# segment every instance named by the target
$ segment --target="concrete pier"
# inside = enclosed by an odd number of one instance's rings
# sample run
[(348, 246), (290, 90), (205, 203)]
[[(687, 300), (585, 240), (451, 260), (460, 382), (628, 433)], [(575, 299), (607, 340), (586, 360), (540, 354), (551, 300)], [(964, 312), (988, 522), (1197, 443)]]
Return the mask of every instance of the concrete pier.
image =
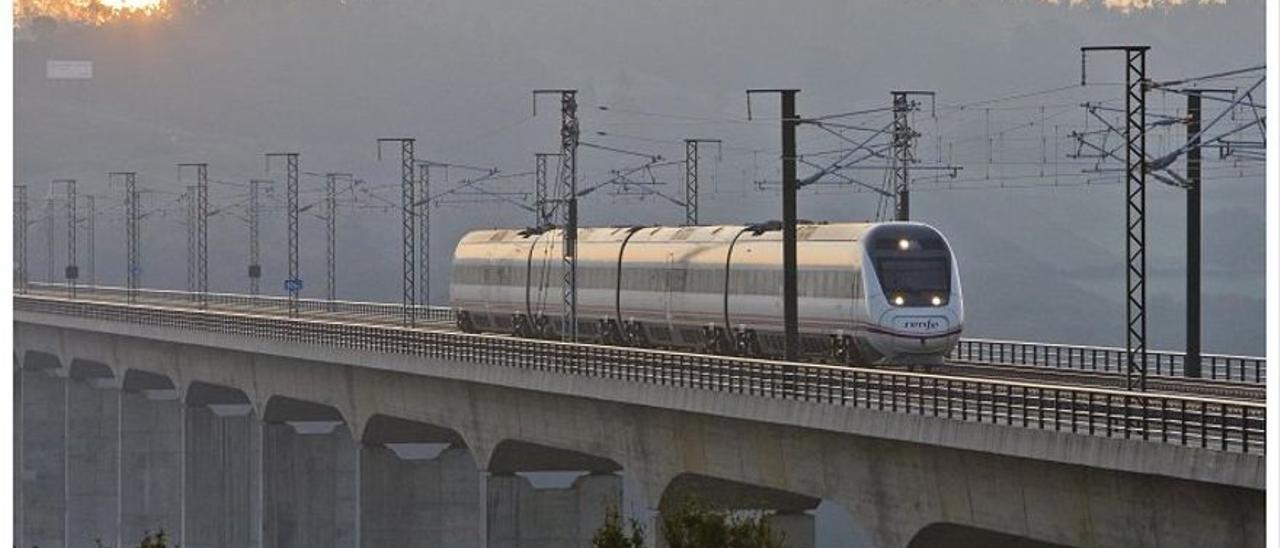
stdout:
[(384, 446), (363, 445), (361, 451), (361, 546), (368, 548), (391, 546), (399, 548), (480, 547), (479, 524), (481, 507), (479, 481), (480, 474), (470, 453), (464, 448), (450, 447), (444, 444), (407, 443)]
[(121, 513), (120, 524), (122, 541), (126, 545), (139, 539), (146, 533), (164, 531), (172, 543), (185, 544), (182, 537), (183, 479), (183, 418), (185, 406), (179, 401), (177, 391), (171, 388), (145, 387), (132, 391), (127, 378), (124, 392), (121, 396), (120, 432), (121, 484), (120, 495)]
[(66, 422), (66, 380), (57, 369), (22, 369), (21, 374), (21, 453), (22, 469), (20, 481), (21, 487), (23, 521), (18, 540), (22, 546), (38, 546), (42, 548), (61, 548), (66, 546), (66, 478), (65, 474)]
[(13, 484), (13, 520), (12, 529), (15, 545), (21, 545), (23, 517), (22, 502), (23, 467), (22, 462), (23, 447), (22, 378), (21, 360), (15, 355), (15, 363), (18, 368), (14, 370), (13, 379), (14, 394), (13, 405), (14, 437), (13, 466), (11, 480)]
[(250, 404), (225, 403), (188, 406), (186, 410), (186, 484), (184, 538), (183, 546), (187, 548), (257, 548), (261, 541), (261, 492), (262, 438), (261, 423), (253, 413)]
[(516, 548), (589, 547), (593, 536), (603, 522), (606, 509), (610, 505), (621, 508), (622, 482), (620, 476), (613, 474), (588, 474), (577, 478), (569, 488), (536, 489), (526, 477), (516, 474), (495, 474), (488, 477), (488, 536), (490, 548)]
[(67, 540), (69, 546), (94, 546), (97, 539), (107, 546), (119, 546), (120, 488), (120, 397), (119, 382), (109, 376), (76, 378), (75, 374), (67, 383), (67, 441), (66, 445), (67, 503)]
[(359, 542), (358, 527), (358, 452), (346, 424), (328, 421), (315, 422), (267, 423), (262, 426), (264, 459), (264, 533), (263, 546), (267, 548), (356, 548)]
[(767, 517), (767, 521), (772, 529), (785, 543), (788, 548), (814, 548), (816, 543), (815, 536), (815, 519), (812, 514), (801, 512), (778, 512)]

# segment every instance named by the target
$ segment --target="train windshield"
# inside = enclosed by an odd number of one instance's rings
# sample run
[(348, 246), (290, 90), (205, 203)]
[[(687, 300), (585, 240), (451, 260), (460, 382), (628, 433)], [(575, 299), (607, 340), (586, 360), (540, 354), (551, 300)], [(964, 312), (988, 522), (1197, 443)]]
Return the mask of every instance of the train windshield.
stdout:
[(885, 294), (901, 293), (928, 293), (945, 295), (949, 293), (950, 277), (947, 259), (941, 257), (931, 258), (882, 258), (877, 261), (876, 270)]

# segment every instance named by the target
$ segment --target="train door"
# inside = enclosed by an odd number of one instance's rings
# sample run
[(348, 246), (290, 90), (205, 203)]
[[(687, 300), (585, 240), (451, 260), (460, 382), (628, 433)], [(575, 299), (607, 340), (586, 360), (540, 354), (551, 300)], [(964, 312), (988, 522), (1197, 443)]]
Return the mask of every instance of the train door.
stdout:
[(486, 318), (485, 325), (494, 326), (497, 319), (497, 312), (495, 305), (496, 300), (501, 298), (500, 292), (501, 288), (497, 285), (499, 276), (496, 270), (500, 265), (494, 251), (494, 245), (488, 245), (485, 250), (482, 286), (483, 290), (484, 312)]
[[(558, 258), (552, 256), (552, 243), (554, 239), (543, 233), (535, 244), (531, 257), (530, 264), (528, 285), (529, 299), (529, 312), (533, 321), (547, 321), (542, 318), (558, 317), (559, 307), (552, 309), (549, 304), (552, 290), (560, 288), (560, 280), (557, 272), (552, 272)], [(556, 304), (560, 305), (557, 297)]]
[(674, 251), (667, 251), (663, 279), (663, 290), (664, 330), (654, 338), (670, 344), (676, 328), (675, 321), (677, 313), (683, 303), (679, 300), (684, 298), (687, 272), (685, 262), (675, 257)]

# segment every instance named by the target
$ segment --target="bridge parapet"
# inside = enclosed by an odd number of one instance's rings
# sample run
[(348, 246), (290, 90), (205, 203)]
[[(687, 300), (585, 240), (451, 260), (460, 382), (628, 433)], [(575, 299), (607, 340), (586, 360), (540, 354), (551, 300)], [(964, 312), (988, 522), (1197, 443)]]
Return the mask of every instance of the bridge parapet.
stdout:
[[(967, 363), (1035, 367), (1095, 373), (1123, 374), (1125, 370), (1125, 349), (1115, 347), (972, 338), (963, 338), (948, 358)], [(299, 299), (298, 305), (300, 313), (339, 318), (345, 321), (399, 324), (404, 317), (402, 304), (392, 303), (310, 299)], [(1204, 378), (1215, 381), (1260, 385), (1266, 382), (1266, 357), (1205, 353), (1201, 357)], [(282, 296), (208, 293), (203, 296), (206, 307), (250, 311), (261, 314), (289, 315), (289, 299)], [(1183, 352), (1152, 350), (1147, 352), (1148, 376), (1183, 378), (1185, 356)], [(135, 289), (133, 301), (145, 304), (196, 306), (201, 302), (196, 293), (174, 290)], [(130, 292), (127, 288), (107, 286), (78, 286), (79, 298), (97, 298), (130, 303)], [(447, 306), (412, 306), (416, 318), (432, 322), (452, 322), (455, 318), (454, 310)], [(66, 293), (63, 285), (32, 282), (30, 287), (35, 293), (56, 296)]]
[(1261, 454), (1265, 451), (1265, 404), (1203, 398), (946, 376), (930, 374), (705, 355), (645, 349), (589, 345), (309, 319), (294, 319), (258, 314), (189, 310), (170, 307), (78, 301), (51, 297), (22, 296), (15, 299), (16, 310), (207, 332), (247, 337), (493, 365), (623, 381), (874, 410), (907, 415), (1110, 438), (1133, 439), (1226, 452)]
[[(961, 339), (948, 358), (968, 362), (1056, 368), (1091, 372), (1124, 373), (1126, 362), (1125, 348), (984, 339)], [(1219, 354), (1202, 354), (1203, 377), (1213, 380), (1259, 384), (1266, 383), (1266, 357)], [(1185, 353), (1172, 351), (1147, 351), (1147, 374), (1153, 376), (1184, 377)]]

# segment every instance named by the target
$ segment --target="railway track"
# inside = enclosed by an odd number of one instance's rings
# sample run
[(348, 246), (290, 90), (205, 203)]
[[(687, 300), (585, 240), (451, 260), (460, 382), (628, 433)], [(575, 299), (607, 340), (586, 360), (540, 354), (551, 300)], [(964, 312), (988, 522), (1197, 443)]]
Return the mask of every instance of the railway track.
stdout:
[[(947, 375), (989, 379), (1016, 380), (1053, 384), (1114, 389), (1124, 389), (1126, 385), (1125, 375), (1111, 372), (1085, 371), (1016, 365), (957, 362), (950, 362), (943, 366)], [(1200, 379), (1192, 379), (1163, 376), (1147, 375), (1147, 392), (1180, 395), (1191, 395), (1253, 402), (1266, 400), (1266, 385)]]
[[(925, 371), (975, 379), (1014, 380), (1068, 386), (1114, 389), (1125, 389), (1125, 375), (1113, 372), (954, 360), (940, 366), (927, 367)], [(1265, 385), (1260, 384), (1204, 379), (1192, 379), (1159, 375), (1147, 375), (1147, 391), (1154, 393), (1210, 397), (1249, 402), (1266, 401)], [(401, 326), (403, 321), (399, 306), (382, 303), (340, 303), (331, 309), (322, 301), (302, 301), (297, 316), (301, 318), (383, 326)], [(204, 310), (289, 317), (288, 299), (277, 297), (246, 298), (235, 296), (212, 295), (204, 306)], [(135, 298), (136, 304), (196, 306), (190, 295), (182, 292), (142, 291)], [(416, 327), (438, 331), (457, 331), (454, 321), (436, 313), (434, 317), (418, 317)], [(79, 299), (119, 304), (127, 301), (127, 294), (121, 291), (85, 291)], [(60, 286), (32, 288), (31, 293), (59, 297), (65, 293)], [(914, 369), (906, 366), (880, 366), (885, 370), (905, 371)]]

